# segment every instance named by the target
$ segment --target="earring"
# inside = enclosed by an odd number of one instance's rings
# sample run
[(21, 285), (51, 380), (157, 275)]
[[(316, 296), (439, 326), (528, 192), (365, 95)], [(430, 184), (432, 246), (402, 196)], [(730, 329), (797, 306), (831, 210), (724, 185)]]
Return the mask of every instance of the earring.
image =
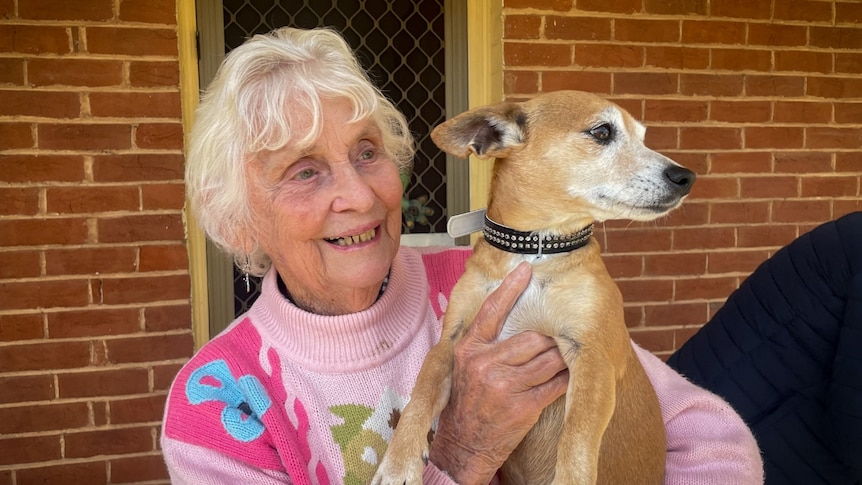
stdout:
[(250, 293), (251, 289), (249, 272), (250, 270), (250, 256), (246, 254), (246, 259), (245, 263), (242, 268), (243, 274), (243, 278), (245, 283), (246, 289), (246, 293)]

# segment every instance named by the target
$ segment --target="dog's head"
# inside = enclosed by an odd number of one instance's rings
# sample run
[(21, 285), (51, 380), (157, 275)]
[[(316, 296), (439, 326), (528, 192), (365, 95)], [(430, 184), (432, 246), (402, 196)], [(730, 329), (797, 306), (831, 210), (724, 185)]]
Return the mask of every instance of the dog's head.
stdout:
[(522, 103), (504, 103), (475, 109), (457, 116), (436, 127), (431, 134), (433, 141), (444, 151), (464, 159), (472, 153), (481, 158), (496, 158), (488, 211), (498, 212), (514, 226), (548, 228), (581, 224), (585, 219), (598, 220), (617, 219), (650, 220), (662, 216), (678, 206), (689, 191), (695, 178), (694, 173), (644, 145), (645, 127), (619, 106), (595, 95), (576, 91), (560, 91), (542, 95)]

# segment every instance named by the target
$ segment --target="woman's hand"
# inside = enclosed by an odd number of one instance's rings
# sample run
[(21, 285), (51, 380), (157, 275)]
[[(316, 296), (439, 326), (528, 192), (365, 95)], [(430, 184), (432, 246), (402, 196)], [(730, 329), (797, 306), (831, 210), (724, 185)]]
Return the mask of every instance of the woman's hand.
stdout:
[(441, 414), (436, 435), (430, 451), (430, 461), (461, 485), (478, 484), (486, 485), (535, 423), (543, 409), (567, 391), (568, 371), (553, 339), (534, 332), (521, 333), (501, 342), (496, 341), (503, 324), (518, 297), (527, 288), (531, 275), (531, 265), (523, 263), (511, 272), (497, 289), (489, 295), (465, 335), (454, 347), (455, 358), (450, 401)]

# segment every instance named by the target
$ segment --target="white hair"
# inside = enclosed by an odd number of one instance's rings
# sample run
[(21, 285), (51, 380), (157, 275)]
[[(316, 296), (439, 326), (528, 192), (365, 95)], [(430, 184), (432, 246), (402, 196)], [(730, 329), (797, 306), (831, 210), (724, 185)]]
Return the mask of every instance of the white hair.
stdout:
[(249, 251), (234, 235), (241, 231), (248, 234), (253, 222), (248, 204), (245, 164), (260, 152), (278, 150), (287, 146), (303, 147), (311, 144), (319, 137), (322, 127), (322, 105), (325, 100), (346, 99), (353, 105), (353, 121), (373, 119), (381, 129), (385, 151), (403, 173), (411, 170), (414, 151), (413, 140), (404, 117), (372, 83), (343, 38), (333, 30), (281, 28), (266, 34), (256, 35), (229, 53), (202, 97), (190, 136), (186, 167), (187, 195), (198, 222), (212, 241), (233, 257), (237, 265), (251, 274), (262, 275), (270, 266), (270, 259), (257, 245)]

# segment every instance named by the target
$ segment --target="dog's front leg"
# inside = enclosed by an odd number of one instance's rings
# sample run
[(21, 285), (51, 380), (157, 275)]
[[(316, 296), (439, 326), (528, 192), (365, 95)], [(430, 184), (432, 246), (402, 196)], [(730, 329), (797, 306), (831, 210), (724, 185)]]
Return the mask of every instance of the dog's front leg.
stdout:
[(560, 435), (553, 484), (558, 485), (580, 485), (595, 484), (598, 476), (598, 459), (603, 436), (614, 412), (616, 380), (614, 366), (596, 349), (583, 348), (574, 342), (558, 339), (560, 350), (569, 367), (570, 377), (566, 398), (564, 429)]
[(411, 396), (401, 415), (391, 441), (372, 481), (371, 485), (421, 485), (423, 469), (428, 459), (428, 433), (431, 428), (433, 419), (439, 415), (448, 402), (451, 391), (451, 378), (454, 359), (453, 352), (453, 342), (449, 339), (442, 339), (429, 352), (421, 368)]

